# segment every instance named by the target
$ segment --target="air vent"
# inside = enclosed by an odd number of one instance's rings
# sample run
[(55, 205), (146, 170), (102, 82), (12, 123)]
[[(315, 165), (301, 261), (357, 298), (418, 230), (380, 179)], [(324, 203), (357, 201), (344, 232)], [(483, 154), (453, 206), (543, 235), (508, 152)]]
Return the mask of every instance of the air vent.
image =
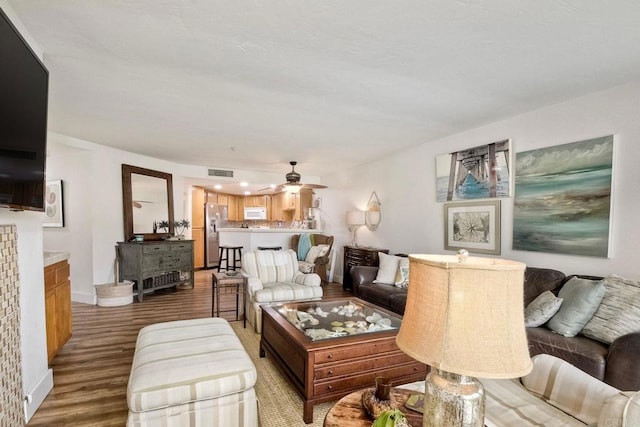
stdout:
[(208, 169), (208, 176), (224, 177), (228, 177), (232, 178), (234, 175), (233, 171), (227, 170), (212, 169)]

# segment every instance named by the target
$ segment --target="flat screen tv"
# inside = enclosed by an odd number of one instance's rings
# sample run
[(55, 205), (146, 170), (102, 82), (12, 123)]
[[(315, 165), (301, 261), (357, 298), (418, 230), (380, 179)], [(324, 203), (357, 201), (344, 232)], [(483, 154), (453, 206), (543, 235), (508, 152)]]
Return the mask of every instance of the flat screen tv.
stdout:
[(47, 127), (48, 71), (5, 14), (0, 7), (0, 207), (22, 210), (44, 211), (45, 169)]

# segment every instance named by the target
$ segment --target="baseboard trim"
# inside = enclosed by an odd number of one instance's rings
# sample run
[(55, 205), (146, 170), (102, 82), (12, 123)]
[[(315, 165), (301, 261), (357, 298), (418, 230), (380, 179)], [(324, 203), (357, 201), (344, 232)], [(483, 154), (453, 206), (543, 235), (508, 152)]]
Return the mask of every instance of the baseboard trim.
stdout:
[(73, 302), (78, 302), (87, 304), (96, 305), (97, 303), (97, 296), (94, 294), (89, 294), (76, 292), (72, 292), (71, 298)]
[(47, 369), (46, 373), (37, 383), (34, 388), (26, 393), (24, 404), (24, 411), (27, 424), (31, 418), (42, 403), (53, 387), (53, 369)]

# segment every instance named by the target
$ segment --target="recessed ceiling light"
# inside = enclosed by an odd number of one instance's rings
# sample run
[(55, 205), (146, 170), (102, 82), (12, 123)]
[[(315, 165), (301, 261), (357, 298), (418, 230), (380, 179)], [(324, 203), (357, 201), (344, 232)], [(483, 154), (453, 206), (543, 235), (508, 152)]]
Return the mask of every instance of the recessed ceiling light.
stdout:
[(214, 189), (218, 190), (222, 189), (222, 185), (218, 184), (216, 184), (215, 186), (214, 184)]
[(242, 181), (241, 183), (240, 181), (240, 186), (243, 187), (247, 187), (248, 185), (248, 183), (244, 181)]
[(252, 193), (249, 191), (244, 191), (244, 195), (249, 195)]
[(270, 187), (272, 189), (276, 188), (276, 185), (274, 184), (270, 184), (269, 188)]

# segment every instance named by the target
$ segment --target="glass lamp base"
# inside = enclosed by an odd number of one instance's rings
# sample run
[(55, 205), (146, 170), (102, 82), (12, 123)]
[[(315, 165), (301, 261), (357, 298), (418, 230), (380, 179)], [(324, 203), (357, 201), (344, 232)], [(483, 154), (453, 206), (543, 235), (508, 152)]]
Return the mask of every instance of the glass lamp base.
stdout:
[(423, 427), (484, 427), (485, 401), (484, 386), (475, 378), (456, 374), (437, 369), (432, 369), (425, 379), (425, 401), (423, 421)]

